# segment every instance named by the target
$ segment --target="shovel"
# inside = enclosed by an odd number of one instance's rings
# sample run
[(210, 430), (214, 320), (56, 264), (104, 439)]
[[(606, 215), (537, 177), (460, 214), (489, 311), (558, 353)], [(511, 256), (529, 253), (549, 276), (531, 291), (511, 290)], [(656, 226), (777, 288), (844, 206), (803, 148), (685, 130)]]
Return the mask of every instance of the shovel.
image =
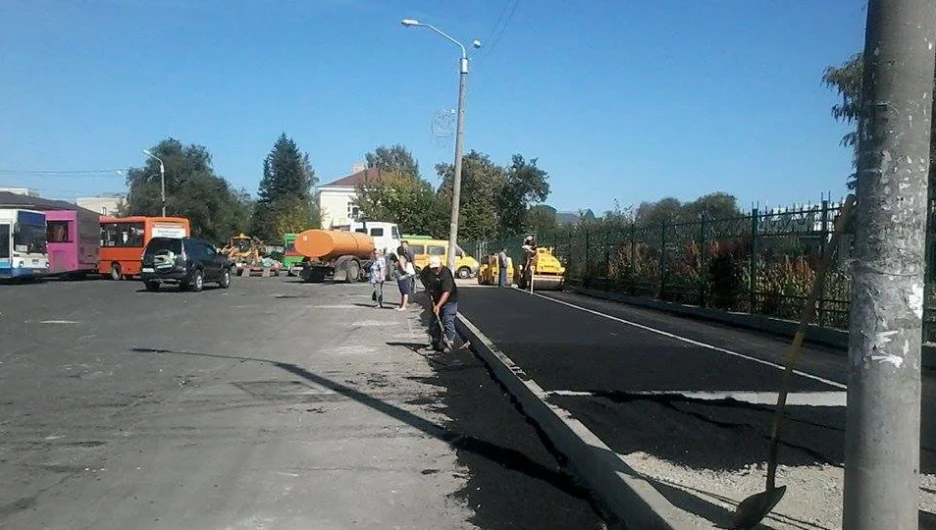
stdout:
[(848, 195), (840, 215), (836, 221), (831, 240), (826, 247), (818, 267), (792, 343), (785, 358), (785, 369), (772, 426), (765, 491), (746, 498), (738, 506), (732, 517), (730, 530), (749, 530), (759, 523), (779, 502), (785, 493), (786, 486), (775, 487), (780, 429), (789, 386), (793, 371), (793, 367), (800, 354), (803, 341), (810, 322), (813, 316), (826, 272), (829, 266), (840, 236), (846, 225), (855, 200), (855, 195)]
[(439, 315), (435, 314), (436, 323), (439, 327), (442, 338), (445, 344), (449, 349), (452, 354), (463, 349), (467, 349), (470, 345), (470, 341), (465, 341), (460, 347), (456, 349), (454, 343), (451, 342), (446, 334)]

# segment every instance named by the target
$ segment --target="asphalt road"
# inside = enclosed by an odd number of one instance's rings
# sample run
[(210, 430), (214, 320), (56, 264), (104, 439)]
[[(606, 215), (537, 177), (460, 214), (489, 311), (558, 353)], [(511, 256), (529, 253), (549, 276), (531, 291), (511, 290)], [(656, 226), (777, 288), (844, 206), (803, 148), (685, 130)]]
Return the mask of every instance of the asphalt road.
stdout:
[(224, 529), (335, 528), (602, 528), (603, 523), (585, 494), (563, 470), (536, 433), (478, 361), (465, 352), (455, 358), (435, 358), (418, 349), (426, 341), (419, 307), (405, 313), (371, 308), (368, 285), (310, 285), (282, 278), (236, 278), (228, 291), (207, 286), (202, 293), (146, 292), (138, 282), (89, 281), (0, 286), (0, 527), (4, 529), (151, 529), (174, 528)]
[[(739, 470), (765, 461), (776, 394), (781, 381), (783, 356), (790, 343), (787, 339), (681, 318), (657, 312), (566, 293), (545, 293), (538, 297), (513, 289), (483, 288), (460, 291), (460, 311), (551, 395), (550, 400), (570, 412), (620, 455), (640, 451), (692, 469)], [(846, 359), (843, 352), (806, 345), (798, 368), (804, 375), (794, 376), (780, 453), (780, 465), (844, 464)], [(936, 474), (936, 380), (930, 371), (924, 375), (921, 449), (921, 471)]]

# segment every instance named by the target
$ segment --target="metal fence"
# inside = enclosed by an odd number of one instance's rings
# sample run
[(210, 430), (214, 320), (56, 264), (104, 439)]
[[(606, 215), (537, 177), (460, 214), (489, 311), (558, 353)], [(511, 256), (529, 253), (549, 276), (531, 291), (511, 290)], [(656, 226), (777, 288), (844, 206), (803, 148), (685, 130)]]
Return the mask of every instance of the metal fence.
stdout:
[[(843, 204), (824, 201), (819, 205), (775, 209), (763, 212), (753, 209), (749, 215), (726, 219), (703, 219), (668, 224), (643, 226), (625, 222), (589, 222), (537, 237), (539, 244), (553, 247), (556, 254), (566, 265), (566, 284), (724, 310), (798, 320), (813, 280), (819, 260), (830, 240)], [(827, 274), (818, 304), (816, 322), (822, 327), (848, 329), (851, 288), (850, 260), (853, 245), (854, 223), (850, 222), (841, 236), (834, 261)], [(936, 341), (936, 291), (931, 277), (934, 267), (928, 266), (923, 340)], [(520, 237), (506, 241), (477, 242), (464, 248), (479, 258), (505, 248), (516, 263), (520, 256)], [(929, 237), (927, 245), (929, 259), (935, 238)]]

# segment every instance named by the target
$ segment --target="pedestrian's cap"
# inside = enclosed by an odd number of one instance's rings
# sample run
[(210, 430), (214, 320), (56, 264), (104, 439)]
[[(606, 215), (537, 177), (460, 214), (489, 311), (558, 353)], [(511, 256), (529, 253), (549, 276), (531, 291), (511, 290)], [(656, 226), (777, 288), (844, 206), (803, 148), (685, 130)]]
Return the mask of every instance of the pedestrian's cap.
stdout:
[(441, 267), (441, 259), (437, 256), (431, 256), (429, 260), (429, 268), (437, 268)]

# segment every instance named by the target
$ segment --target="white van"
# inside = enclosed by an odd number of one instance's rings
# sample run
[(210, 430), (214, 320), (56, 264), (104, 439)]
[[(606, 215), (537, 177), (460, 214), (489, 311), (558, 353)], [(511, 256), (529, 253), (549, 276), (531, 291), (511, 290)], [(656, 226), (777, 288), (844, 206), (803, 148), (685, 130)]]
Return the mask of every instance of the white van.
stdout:
[(395, 253), (401, 242), (401, 237), (398, 225), (394, 223), (380, 222), (353, 222), (350, 226), (351, 231), (370, 235), (374, 240), (377, 249), (386, 253)]

